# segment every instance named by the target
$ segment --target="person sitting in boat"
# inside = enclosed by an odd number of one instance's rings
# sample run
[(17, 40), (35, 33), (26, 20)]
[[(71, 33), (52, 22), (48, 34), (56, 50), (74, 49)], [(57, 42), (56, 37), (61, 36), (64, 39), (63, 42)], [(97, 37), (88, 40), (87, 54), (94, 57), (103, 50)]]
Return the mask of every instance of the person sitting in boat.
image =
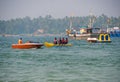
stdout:
[(52, 43), (57, 44), (57, 38), (55, 36), (54, 41), (54, 42)]
[(62, 40), (62, 44), (65, 44), (65, 41), (63, 36)]
[(66, 38), (65, 43), (66, 45), (68, 42), (68, 38)]
[(22, 44), (22, 39), (21, 37), (18, 41), (18, 44)]
[(61, 38), (59, 38), (58, 43), (58, 44), (62, 44), (62, 42)]

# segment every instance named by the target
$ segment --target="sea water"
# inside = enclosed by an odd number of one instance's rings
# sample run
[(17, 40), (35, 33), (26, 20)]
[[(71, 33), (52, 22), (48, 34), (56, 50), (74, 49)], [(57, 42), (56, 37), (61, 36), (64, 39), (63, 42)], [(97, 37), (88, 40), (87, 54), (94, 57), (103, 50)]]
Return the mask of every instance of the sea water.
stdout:
[[(17, 43), (17, 40), (21, 37), (17, 36), (13, 36), (5, 37), (0, 36), (0, 82), (120, 82), (120, 38), (112, 38), (112, 42), (110, 43), (88, 43), (87, 41), (79, 40), (69, 40), (69, 43), (71, 43), (74, 45), (71, 47), (57, 47), (47, 48), (43, 46), (41, 49), (12, 49), (10, 44)], [(28, 40), (30, 40), (38, 42), (42, 42), (42, 43), (46, 41), (51, 42), (53, 41), (54, 37), (50, 37), (46, 36), (46, 37), (33, 36), (25, 37), (27, 36), (22, 36), (23, 40), (24, 43)]]

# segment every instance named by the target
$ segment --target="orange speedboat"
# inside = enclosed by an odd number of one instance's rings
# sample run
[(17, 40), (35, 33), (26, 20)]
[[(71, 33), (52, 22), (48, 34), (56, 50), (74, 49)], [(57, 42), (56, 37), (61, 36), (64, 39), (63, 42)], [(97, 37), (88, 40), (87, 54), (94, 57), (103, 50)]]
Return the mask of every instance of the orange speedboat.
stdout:
[(44, 45), (41, 43), (24, 43), (20, 44), (12, 44), (11, 48), (12, 47), (14, 49), (27, 49), (36, 48), (40, 48)]

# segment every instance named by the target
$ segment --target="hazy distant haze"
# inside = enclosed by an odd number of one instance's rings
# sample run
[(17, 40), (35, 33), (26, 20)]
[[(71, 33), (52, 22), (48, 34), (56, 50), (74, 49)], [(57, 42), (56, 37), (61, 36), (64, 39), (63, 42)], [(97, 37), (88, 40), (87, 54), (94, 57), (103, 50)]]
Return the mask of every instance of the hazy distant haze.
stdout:
[(5, 20), (23, 17), (28, 16), (32, 18), (42, 16), (51, 15), (56, 18), (61, 18), (67, 16), (72, 16), (70, 15), (77, 16), (88, 16), (91, 10), (93, 14), (98, 16), (99, 15), (104, 14), (108, 16), (116, 16), (116, 17), (120, 16), (120, 10), (119, 3), (120, 5), (120, 0), (0, 0), (0, 20)]

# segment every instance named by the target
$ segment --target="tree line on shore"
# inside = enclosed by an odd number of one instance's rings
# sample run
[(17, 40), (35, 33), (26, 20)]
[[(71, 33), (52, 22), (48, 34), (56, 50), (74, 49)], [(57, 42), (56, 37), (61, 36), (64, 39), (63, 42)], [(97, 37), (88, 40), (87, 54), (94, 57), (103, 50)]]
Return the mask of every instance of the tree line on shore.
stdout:
[[(67, 16), (63, 18), (54, 18), (50, 15), (48, 15), (44, 17), (40, 16), (37, 18), (35, 18), (31, 19), (31, 18), (27, 16), (23, 18), (19, 18), (8, 20), (4, 21), (6, 20), (0, 20), (0, 34), (32, 34), (38, 30), (41, 29), (45, 32), (42, 33), (56, 34), (65, 33), (65, 30), (70, 27), (70, 21), (72, 21), (72, 27), (79, 28), (80, 28), (84, 26), (88, 26), (90, 18), (90, 16), (78, 17), (79, 16), (75, 17), (67, 17)], [(109, 27), (107, 28), (117, 27), (115, 26), (120, 27), (120, 16), (118, 17), (109, 17), (103, 14), (97, 17), (94, 16), (93, 27), (100, 28), (104, 28)]]

